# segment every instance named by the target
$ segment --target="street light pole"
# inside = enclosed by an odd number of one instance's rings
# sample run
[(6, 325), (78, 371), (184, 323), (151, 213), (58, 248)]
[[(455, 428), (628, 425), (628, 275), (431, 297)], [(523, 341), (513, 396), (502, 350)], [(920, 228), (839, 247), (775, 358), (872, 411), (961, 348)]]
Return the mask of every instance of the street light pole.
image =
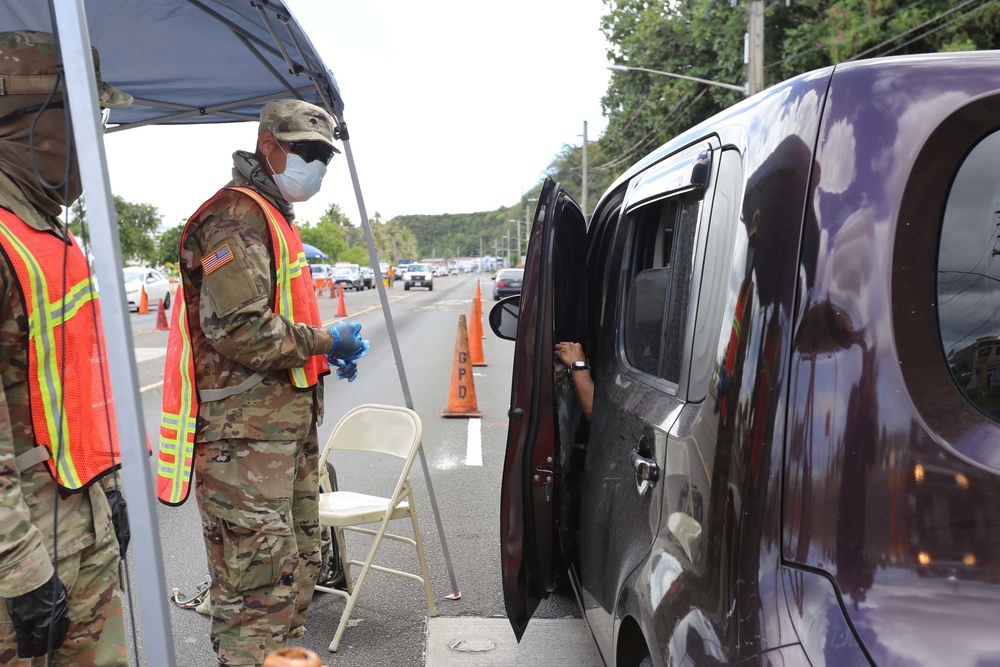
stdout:
[(745, 95), (749, 95), (750, 90), (747, 84), (741, 86), (673, 73), (641, 67), (637, 67), (620, 65), (611, 65), (606, 68), (613, 71), (639, 71), (671, 77), (682, 79), (742, 92)]
[(515, 224), (517, 232), (516, 237), (516, 244), (515, 265), (519, 265), (521, 256), (521, 229), (520, 220), (509, 220), (506, 222)]
[(587, 146), (588, 142), (587, 129), (587, 121), (583, 121), (583, 133), (582, 137), (583, 141), (582, 150), (582, 192), (581, 201), (585, 225), (588, 219), (587, 208), (588, 210), (588, 165)]

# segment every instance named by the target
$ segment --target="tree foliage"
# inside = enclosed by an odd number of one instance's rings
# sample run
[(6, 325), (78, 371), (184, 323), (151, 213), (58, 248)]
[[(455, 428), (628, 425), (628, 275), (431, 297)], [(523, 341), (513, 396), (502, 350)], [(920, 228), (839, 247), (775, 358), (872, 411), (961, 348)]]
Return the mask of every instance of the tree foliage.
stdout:
[[(765, 4), (765, 85), (769, 86), (799, 74), (854, 59), (931, 52), (997, 48), (1000, 44), (1000, 4), (980, 1), (926, 0), (904, 3), (893, 0), (795, 0)], [(747, 79), (743, 57), (744, 35), (747, 29), (747, 1), (733, 3), (722, 0), (606, 0), (607, 12), (601, 26), (611, 47), (609, 55), (616, 64), (653, 69), (739, 85)], [(609, 123), (601, 142), (611, 165), (627, 166), (671, 137), (741, 100), (740, 92), (645, 72), (615, 72), (602, 103)]]
[(184, 221), (180, 224), (166, 230), (158, 237), (156, 244), (156, 256), (155, 265), (170, 269), (170, 272), (176, 272), (179, 264), (179, 258), (181, 243), (181, 239), (185, 225)]
[[(119, 196), (114, 196), (114, 204), (122, 259), (125, 264), (136, 263), (156, 265), (158, 258), (155, 234), (162, 221), (162, 217), (157, 208), (149, 204), (129, 202)], [(84, 229), (88, 226), (85, 198), (81, 197), (71, 208), (69, 227), (72, 233), (83, 240), (89, 238), (89, 230)]]
[(299, 229), (301, 240), (305, 243), (312, 245), (328, 255), (335, 262), (347, 248), (344, 231), (346, 227), (350, 227), (350, 221), (341, 211), (337, 204), (331, 204), (318, 222), (314, 223), (303, 221), (299, 223)]

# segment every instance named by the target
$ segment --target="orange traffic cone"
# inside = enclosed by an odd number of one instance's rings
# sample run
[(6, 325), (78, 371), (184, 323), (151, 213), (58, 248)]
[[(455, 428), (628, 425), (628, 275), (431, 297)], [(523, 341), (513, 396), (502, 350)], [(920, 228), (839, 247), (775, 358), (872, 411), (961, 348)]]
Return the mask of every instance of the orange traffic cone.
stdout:
[(322, 667), (319, 657), (316, 653), (308, 649), (300, 647), (286, 647), (270, 653), (266, 658), (263, 664), (264, 667)]
[(452, 377), (447, 408), (442, 413), (442, 417), (481, 417), (482, 413), (478, 411), (469, 347), (469, 338), (465, 314), (460, 314), (454, 357)]
[(485, 329), (482, 322), (483, 310), (481, 296), (478, 283), (477, 284), (477, 292), (475, 301), (476, 303), (476, 315), (475, 315), (479, 322), (480, 339), (485, 338)]
[(158, 299), (158, 308), (156, 324), (156, 330), (168, 330), (169, 328), (168, 322), (166, 316), (164, 303), (163, 299)]
[(469, 338), (471, 362), (473, 366), (487, 366), (484, 357), (482, 341), (482, 327), (476, 304), (473, 303), (471, 318), (471, 323), (469, 329)]
[(140, 300), (138, 308), (138, 314), (149, 314), (148, 297), (145, 290), (144, 285), (141, 285), (141, 289)]
[(341, 283), (339, 291), (339, 299), (338, 308), (336, 316), (341, 317), (347, 317), (346, 307), (344, 299), (344, 293), (343, 286)]

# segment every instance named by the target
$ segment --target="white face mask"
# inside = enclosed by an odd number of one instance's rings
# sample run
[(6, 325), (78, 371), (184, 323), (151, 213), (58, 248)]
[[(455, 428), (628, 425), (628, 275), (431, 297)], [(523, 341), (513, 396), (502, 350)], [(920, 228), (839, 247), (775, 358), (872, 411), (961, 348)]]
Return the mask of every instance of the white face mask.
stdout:
[(304, 202), (319, 192), (326, 170), (326, 165), (320, 160), (314, 160), (308, 163), (302, 158), (296, 154), (286, 152), (286, 164), (284, 172), (272, 176), (283, 198), (289, 202)]

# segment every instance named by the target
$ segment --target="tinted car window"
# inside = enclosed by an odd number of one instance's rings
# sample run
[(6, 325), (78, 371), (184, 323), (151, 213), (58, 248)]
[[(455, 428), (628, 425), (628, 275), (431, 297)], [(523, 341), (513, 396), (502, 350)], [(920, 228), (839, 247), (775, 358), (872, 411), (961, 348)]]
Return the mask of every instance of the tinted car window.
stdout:
[(629, 247), (626, 251), (629, 256), (626, 303), (624, 319), (624, 353), (629, 363), (638, 370), (678, 383), (682, 362), (683, 335), (688, 307), (692, 257), (698, 215), (701, 203), (701, 194), (691, 194), (648, 204), (630, 213), (626, 224), (630, 225)]
[(988, 136), (975, 147), (961, 165), (952, 185), (945, 209), (938, 261), (938, 317), (943, 348), (953, 377), (959, 388), (979, 410), (1000, 421), (1000, 179), (1000, 132)]

